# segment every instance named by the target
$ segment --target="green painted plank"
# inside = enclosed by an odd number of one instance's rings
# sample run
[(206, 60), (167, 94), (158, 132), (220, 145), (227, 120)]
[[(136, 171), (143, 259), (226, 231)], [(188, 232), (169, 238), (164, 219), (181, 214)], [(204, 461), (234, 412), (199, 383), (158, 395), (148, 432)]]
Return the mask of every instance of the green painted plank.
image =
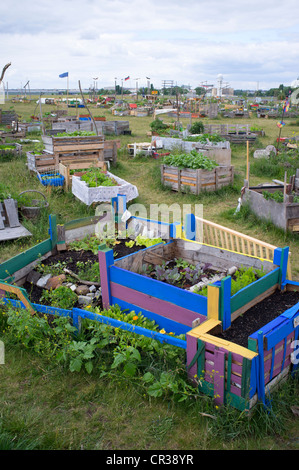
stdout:
[(272, 271), (253, 283), (237, 292), (231, 299), (230, 304), (231, 302), (231, 312), (234, 312), (245, 305), (250, 302), (263, 293), (278, 283), (280, 271), (280, 268), (276, 268), (276, 269)]

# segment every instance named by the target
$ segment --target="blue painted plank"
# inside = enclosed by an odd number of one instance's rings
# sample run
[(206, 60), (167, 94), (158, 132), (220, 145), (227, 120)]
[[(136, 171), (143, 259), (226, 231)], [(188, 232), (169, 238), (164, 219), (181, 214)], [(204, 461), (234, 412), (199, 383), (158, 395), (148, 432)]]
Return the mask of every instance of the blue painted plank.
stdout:
[(81, 317), (81, 318), (85, 318), (109, 325), (116, 328), (120, 328), (130, 332), (152, 338), (161, 342), (162, 343), (172, 344), (173, 345), (181, 348), (186, 349), (186, 341), (163, 334), (138, 326), (131, 324), (102, 315), (98, 315), (88, 311), (74, 308), (73, 313)]
[(180, 306), (192, 311), (207, 316), (207, 298), (203, 296), (182, 289), (147, 277), (142, 275), (131, 272), (115, 266), (111, 266), (109, 270), (110, 272), (110, 281), (130, 288), (157, 298)]

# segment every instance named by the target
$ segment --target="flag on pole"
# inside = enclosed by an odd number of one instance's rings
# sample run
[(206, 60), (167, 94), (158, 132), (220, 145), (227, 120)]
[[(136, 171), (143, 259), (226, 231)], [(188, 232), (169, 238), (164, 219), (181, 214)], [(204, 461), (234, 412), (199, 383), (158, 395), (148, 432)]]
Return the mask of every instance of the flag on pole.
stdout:
[(63, 73), (58, 76), (61, 78), (68, 77), (68, 72), (64, 73)]
[(146, 77), (146, 79), (150, 80), (150, 77)]
[(130, 79), (130, 76), (127, 76), (124, 80), (126, 81)]

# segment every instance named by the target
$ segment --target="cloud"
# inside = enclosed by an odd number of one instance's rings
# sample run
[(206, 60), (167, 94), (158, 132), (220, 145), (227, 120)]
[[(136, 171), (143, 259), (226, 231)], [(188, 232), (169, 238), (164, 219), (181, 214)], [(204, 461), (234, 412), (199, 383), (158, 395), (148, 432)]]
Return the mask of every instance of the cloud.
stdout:
[(11, 0), (0, 6), (0, 43), (2, 47), (2, 59), (4, 63), (11, 61), (12, 65), (7, 72), (6, 78), (12, 88), (30, 78), (33, 87), (53, 88), (62, 86), (59, 74), (68, 70), (70, 75), (70, 87), (76, 87), (80, 78), (83, 87), (88, 87), (94, 74), (99, 76), (98, 86), (114, 86), (114, 77), (141, 77), (141, 87), (147, 83), (146, 76), (150, 76), (155, 87), (161, 87), (162, 80), (170, 79), (179, 84), (199, 85), (203, 81), (216, 82), (218, 73), (223, 73), (225, 81), (235, 88), (246, 88), (247, 84), (259, 82), (261, 87), (268, 88), (284, 83), (289, 84), (298, 76), (299, 50), (299, 4), (293, 0), (280, 1), (274, 0), (268, 4), (253, 0), (248, 5), (234, 0), (225, 3), (219, 0), (189, 0), (187, 4), (177, 0), (149, 0), (128, 2), (124, 0), (89, 0), (84, 2), (77, 0), (31, 0), (30, 4), (16, 0)]

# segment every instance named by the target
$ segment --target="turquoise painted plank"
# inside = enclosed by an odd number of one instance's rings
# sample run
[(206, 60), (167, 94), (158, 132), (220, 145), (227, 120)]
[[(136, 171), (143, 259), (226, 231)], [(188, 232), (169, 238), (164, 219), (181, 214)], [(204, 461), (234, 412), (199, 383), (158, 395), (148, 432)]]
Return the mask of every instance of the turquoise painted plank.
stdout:
[(232, 296), (230, 301), (231, 307), (231, 312), (234, 312), (248, 303), (260, 295), (273, 286), (278, 283), (279, 276), (280, 272), (280, 268), (277, 268), (272, 271), (261, 278), (242, 289), (234, 295)]
[(23, 268), (32, 262), (37, 260), (39, 257), (44, 255), (52, 250), (52, 242), (50, 238), (46, 240), (23, 252), (4, 262), (0, 266), (0, 279), (4, 279), (13, 274), (17, 271)]
[(198, 294), (193, 293), (171, 285), (147, 277), (142, 275), (131, 272), (115, 266), (109, 268), (110, 274), (110, 281), (122, 285), (165, 301), (169, 302), (205, 316), (207, 316), (207, 298)]

